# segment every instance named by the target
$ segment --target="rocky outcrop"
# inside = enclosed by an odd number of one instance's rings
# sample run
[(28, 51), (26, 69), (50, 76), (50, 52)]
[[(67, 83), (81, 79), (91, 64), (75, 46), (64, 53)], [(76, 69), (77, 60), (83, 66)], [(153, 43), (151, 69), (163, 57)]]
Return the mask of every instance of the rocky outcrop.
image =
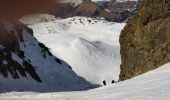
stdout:
[(141, 5), (140, 9), (135, 16), (128, 21), (127, 24), (121, 34), (120, 38), (121, 50), (121, 54), (122, 60), (121, 69), (120, 80), (125, 80), (137, 76), (146, 72), (154, 69), (166, 63), (170, 62), (170, 11), (170, 1), (168, 0), (144, 0)]
[(21, 18), (20, 19), (19, 21), (27, 25), (36, 24), (44, 22), (50, 22), (56, 20), (55, 16), (47, 14), (30, 14), (32, 15), (27, 15)]
[(64, 18), (75, 10), (77, 7), (76, 7), (70, 3), (60, 3), (55, 7), (53, 8), (55, 9), (51, 9), (47, 12), (44, 13), (48, 13), (55, 16), (55, 17), (59, 17)]
[[(24, 29), (25, 29), (30, 32), (32, 31), (20, 23), (13, 21), (1, 20), (0, 25), (0, 74), (6, 78), (9, 78), (7, 77), (12, 76), (12, 78), (17, 79), (21, 76), (26, 78), (28, 74), (29, 75), (34, 79), (39, 82), (43, 82), (37, 74), (35, 70), (35, 66), (32, 65), (29, 59), (26, 60), (24, 54), (26, 53), (20, 49), (20, 43), (23, 42), (24, 42), (23, 35), (22, 33)], [(17, 62), (19, 61), (14, 60), (14, 55), (19, 57), (19, 58), (23, 60), (23, 62), (21, 63)], [(10, 29), (11, 28), (13, 29)]]
[(99, 5), (97, 3), (93, 2), (90, 0), (83, 0), (83, 2), (79, 5), (78, 6), (73, 12), (68, 15), (69, 16), (89, 16), (87, 17), (92, 16), (93, 16), (99, 7)]
[(117, 0), (112, 0), (109, 2), (108, 3), (107, 9), (106, 7), (103, 11), (102, 9), (100, 16), (105, 18), (106, 19), (110, 21), (118, 22), (122, 22), (126, 20), (128, 20), (126, 19), (134, 14), (132, 10), (132, 9), (135, 5), (137, 3), (133, 1), (119, 2), (115, 1)]
[(102, 1), (104, 2), (97, 2), (97, 3), (90, 0), (84, 0), (77, 8), (74, 12), (69, 15), (70, 16), (80, 16), (97, 17), (104, 17), (106, 20), (111, 21), (118, 22), (122, 22), (124, 21), (134, 13), (132, 11), (131, 13), (131, 9), (135, 6), (134, 5), (137, 3), (132, 1), (120, 2), (115, 1), (117, 0), (112, 0), (108, 2)]

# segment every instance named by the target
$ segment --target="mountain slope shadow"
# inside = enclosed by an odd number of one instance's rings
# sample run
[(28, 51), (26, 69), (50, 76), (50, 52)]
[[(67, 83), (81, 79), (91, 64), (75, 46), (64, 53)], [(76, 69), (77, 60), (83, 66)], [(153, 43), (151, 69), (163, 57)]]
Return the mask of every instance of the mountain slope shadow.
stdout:
[(38, 42), (33, 36), (33, 31), (17, 21), (1, 19), (0, 22), (0, 85), (0, 93), (16, 91), (19, 92), (29, 91), (34, 92), (45, 92), (74, 91), (78, 91), (85, 90), (93, 88), (100, 86), (99, 85), (90, 83), (83, 78), (79, 76), (74, 72), (68, 64), (54, 56), (51, 53), (47, 47), (41, 43)]

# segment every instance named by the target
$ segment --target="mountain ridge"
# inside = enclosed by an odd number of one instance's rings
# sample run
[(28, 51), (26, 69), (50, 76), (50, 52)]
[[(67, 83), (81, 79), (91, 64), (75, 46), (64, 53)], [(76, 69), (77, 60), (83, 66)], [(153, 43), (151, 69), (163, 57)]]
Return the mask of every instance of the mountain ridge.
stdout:
[(169, 52), (169, 37), (170, 33), (169, 29), (170, 25), (169, 21), (170, 19), (170, 2), (167, 0), (151, 0), (150, 1), (145, 0), (143, 1), (139, 11), (138, 10), (134, 17), (130, 18), (120, 36), (121, 49), (122, 61), (121, 69), (120, 80), (124, 80), (137, 76), (146, 72), (154, 69), (170, 61)]
[(0, 82), (1, 86), (0, 89), (0, 93), (2, 92), (17, 91), (34, 91), (38, 92), (57, 91), (75, 90), (88, 89), (89, 87), (93, 87), (93, 85), (88, 82), (83, 78), (74, 73), (69, 65), (63, 61), (53, 55), (45, 45), (37, 41), (37, 39), (33, 36), (33, 32), (32, 30), (21, 23), (17, 21), (3, 19), (3, 20), (0, 21), (0, 54)]
[[(54, 9), (50, 11), (50, 14), (55, 15), (53, 16), (57, 17), (65, 18), (78, 16), (91, 17), (102, 17), (109, 21), (120, 22), (126, 21), (128, 17), (132, 16), (135, 13), (130, 10), (130, 9), (134, 9), (135, 5), (137, 1), (135, 0), (119, 1), (113, 0), (109, 1), (105, 1), (105, 0), (96, 2), (92, 0), (84, 0), (76, 6), (71, 6), (70, 2), (62, 3), (61, 4), (60, 10), (56, 10)], [(135, 9), (137, 9), (136, 7)], [(65, 12), (62, 12), (63, 11)]]

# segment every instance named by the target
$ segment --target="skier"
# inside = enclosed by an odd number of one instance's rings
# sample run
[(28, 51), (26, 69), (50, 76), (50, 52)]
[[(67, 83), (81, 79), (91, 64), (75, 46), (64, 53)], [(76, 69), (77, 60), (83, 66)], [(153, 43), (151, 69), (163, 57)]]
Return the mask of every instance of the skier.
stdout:
[(112, 84), (115, 83), (115, 82), (116, 81), (112, 80)]
[(104, 79), (103, 83), (106, 87), (106, 81)]

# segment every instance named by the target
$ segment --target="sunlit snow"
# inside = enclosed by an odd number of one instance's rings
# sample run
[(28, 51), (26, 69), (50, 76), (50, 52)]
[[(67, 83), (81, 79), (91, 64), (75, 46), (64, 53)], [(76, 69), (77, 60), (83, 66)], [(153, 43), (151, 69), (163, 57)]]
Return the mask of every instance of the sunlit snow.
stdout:
[(43, 43), (48, 47), (50, 48), (54, 55), (65, 61), (70, 65), (71, 65), (73, 70), (79, 75), (86, 79), (88, 81), (94, 84), (99, 84), (103, 85), (103, 81), (106, 81), (107, 84), (111, 84), (112, 81), (118, 81), (119, 77), (120, 69), (120, 54), (119, 35), (125, 24), (124, 23), (120, 23), (108, 22), (102, 19), (97, 19), (82, 17), (72, 17), (74, 18), (69, 18), (46, 23), (35, 24), (29, 26), (34, 30), (34, 34), (37, 39)]

